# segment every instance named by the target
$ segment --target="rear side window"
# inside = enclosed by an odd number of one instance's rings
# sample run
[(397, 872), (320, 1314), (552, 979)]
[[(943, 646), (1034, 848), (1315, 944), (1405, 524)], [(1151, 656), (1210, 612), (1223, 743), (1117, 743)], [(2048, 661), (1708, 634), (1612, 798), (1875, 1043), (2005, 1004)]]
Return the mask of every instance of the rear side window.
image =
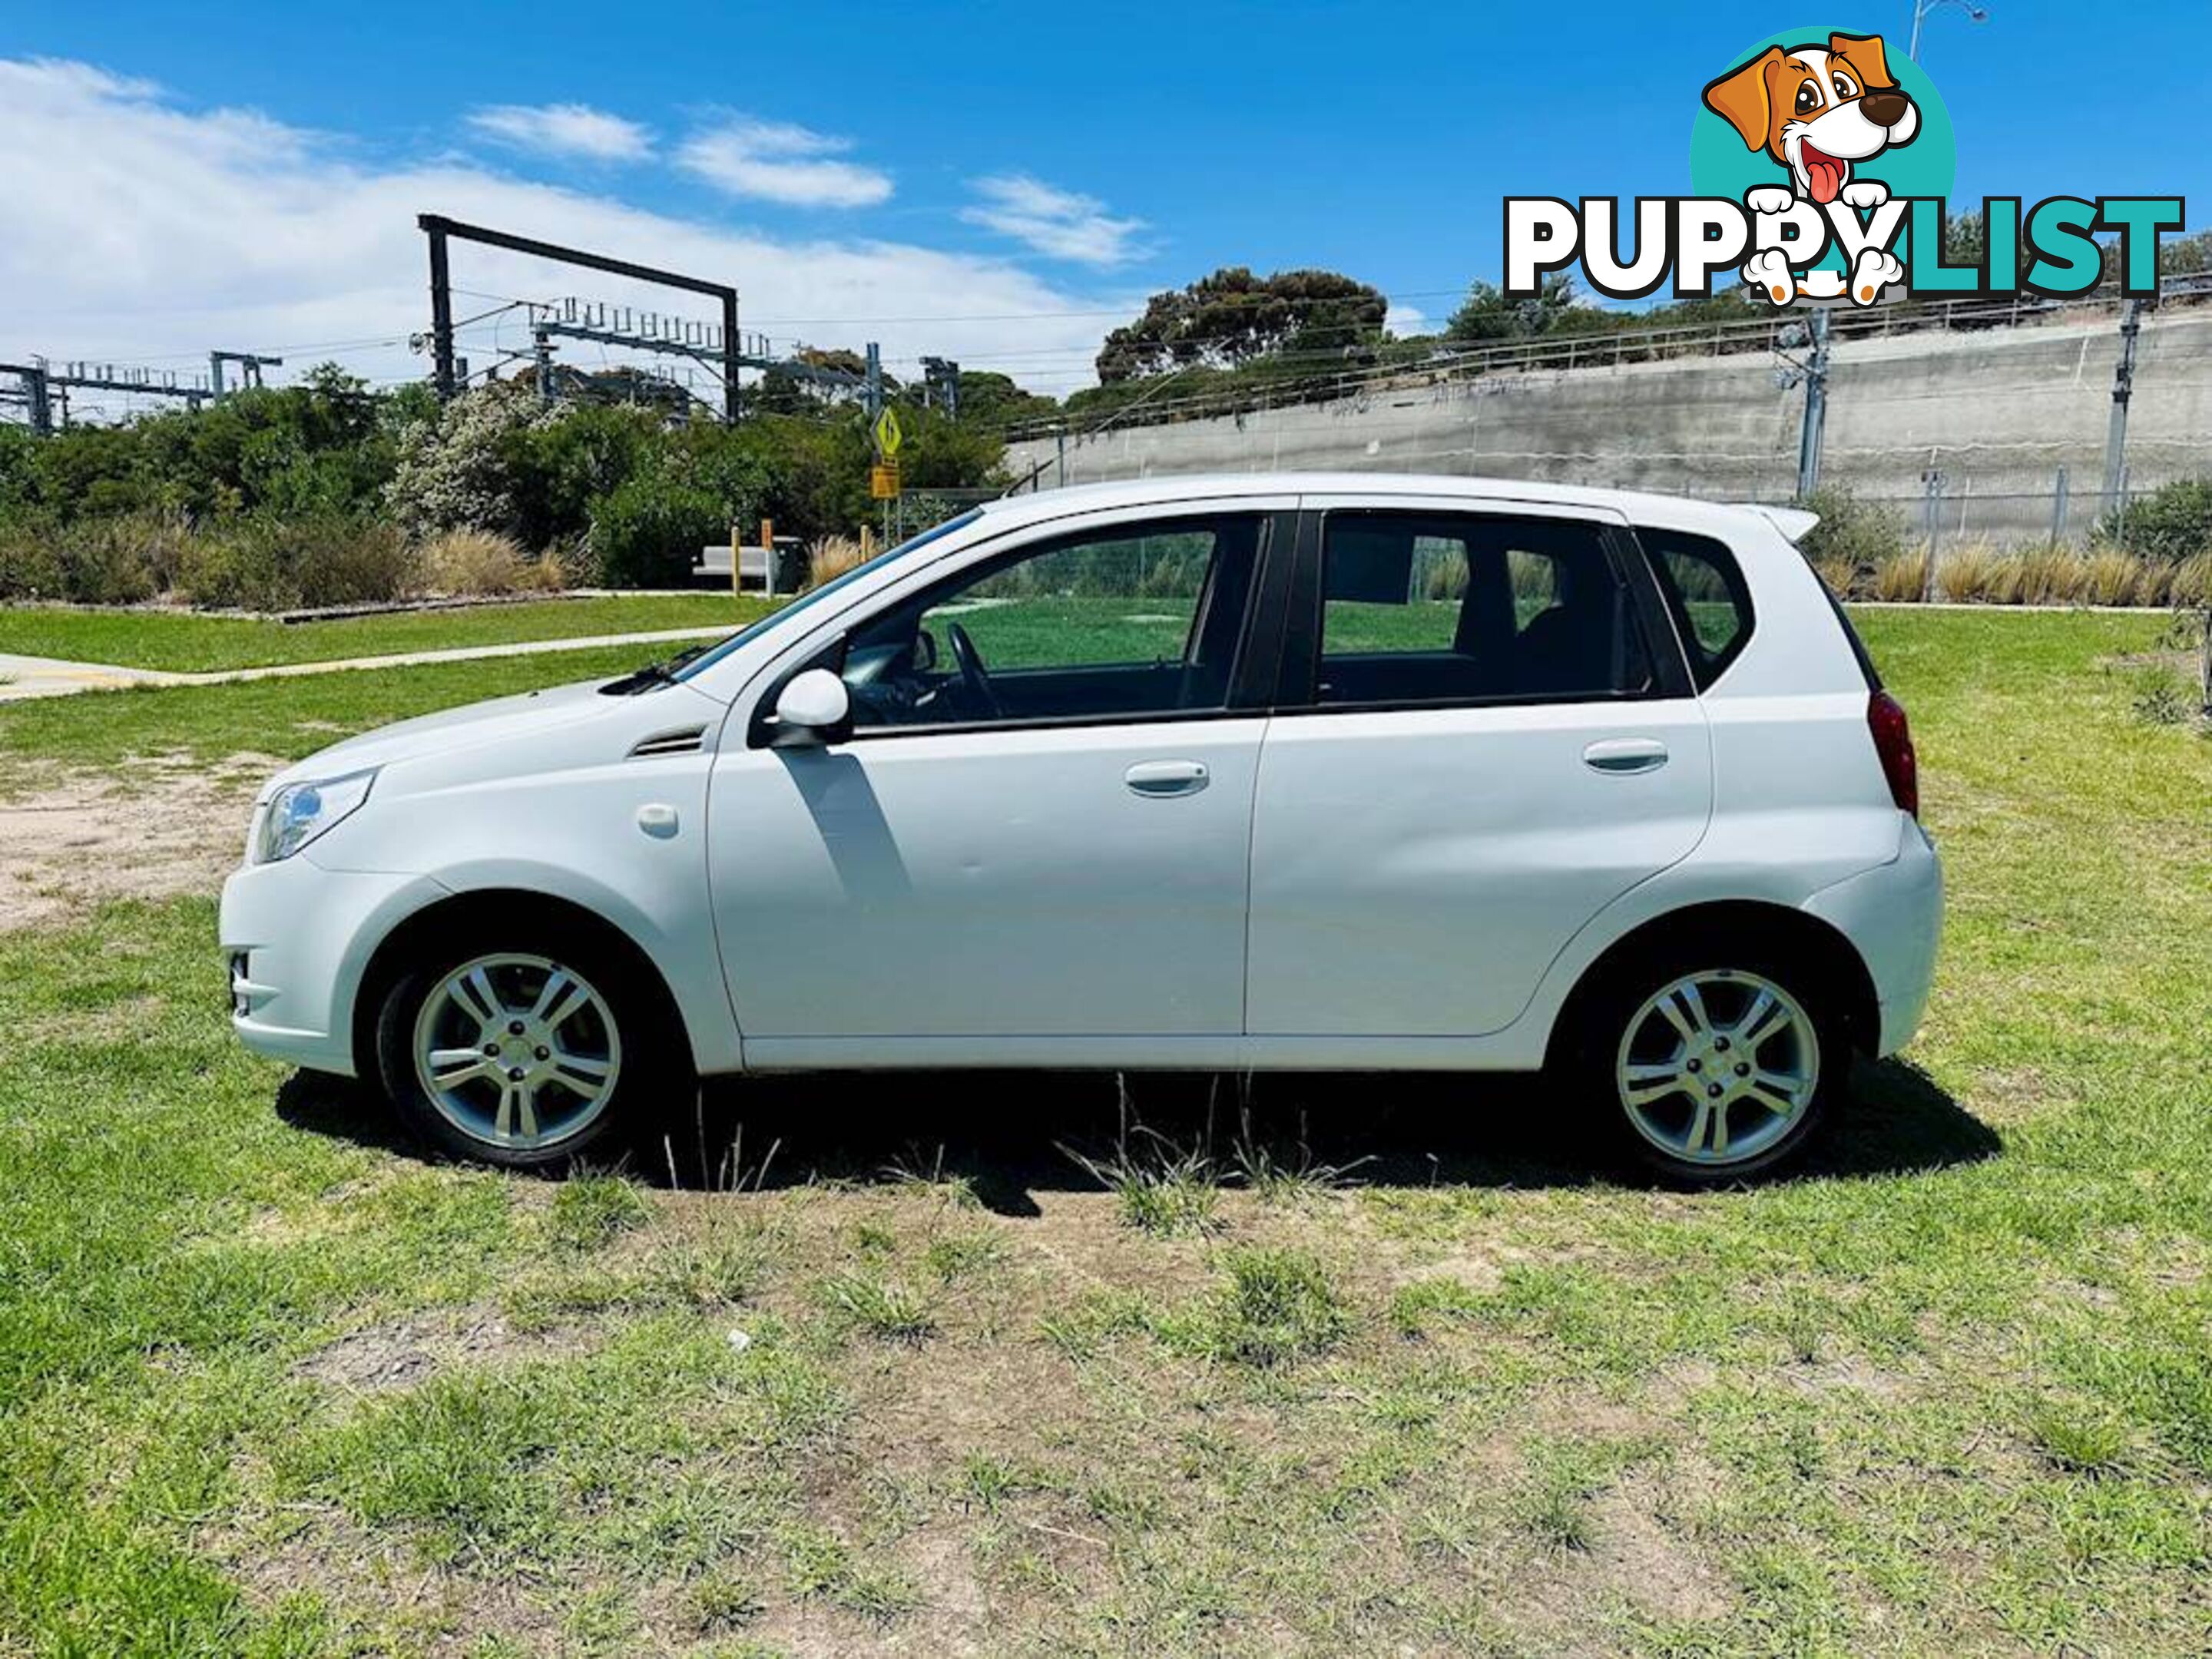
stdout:
[(1646, 551), (1686, 652), (1694, 683), (1700, 691), (1711, 686), (1741, 653), (1753, 631), (1753, 617), (1747, 586), (1730, 550), (1721, 541), (1680, 532), (1638, 526), (1635, 533)]
[(1652, 685), (1652, 670), (1630, 590), (1620, 577), (1598, 525), (1571, 520), (1355, 511), (1328, 514), (1323, 531), (1323, 594), (1315, 702), (1324, 706), (1371, 706), (1591, 698), (1639, 695)]

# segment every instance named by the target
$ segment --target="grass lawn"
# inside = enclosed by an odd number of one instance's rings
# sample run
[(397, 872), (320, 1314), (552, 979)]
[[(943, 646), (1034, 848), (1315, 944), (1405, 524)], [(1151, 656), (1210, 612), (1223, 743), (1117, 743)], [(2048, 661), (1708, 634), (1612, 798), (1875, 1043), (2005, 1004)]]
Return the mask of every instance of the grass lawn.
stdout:
[(298, 759), (355, 732), (466, 702), (567, 683), (612, 678), (678, 647), (632, 645), (431, 665), (404, 670), (341, 671), (310, 677), (244, 681), (205, 687), (137, 688), (0, 703), (0, 799), (47, 773), (56, 763), (113, 768), (132, 757), (159, 757), (169, 763), (215, 763), (239, 754)]
[(764, 601), (710, 593), (593, 597), (402, 613), (290, 624), (269, 620), (172, 612), (0, 607), (0, 652), (175, 672), (204, 672), (473, 646), (728, 624), (733, 629), (764, 613)]
[[(1874, 1069), (1812, 1173), (1754, 1190), (1691, 1197), (1590, 1178), (1573, 1121), (1533, 1083), (1263, 1079), (1243, 1135), (1233, 1088), (1137, 1078), (1129, 1104), (1175, 1145), (1120, 1137), (1113, 1084), (1053, 1076), (767, 1085), (711, 1091), (695, 1144), (640, 1148), (630, 1174), (546, 1183), (423, 1162), (358, 1097), (246, 1056), (228, 1038), (209, 899), (121, 903), (0, 944), (0, 1652), (76, 1654), (1036, 1653), (2203, 1654), (2212, 1639), (2212, 741), (2136, 717), (2153, 619), (1883, 611), (1863, 618), (1875, 655), (1911, 711), (1952, 898), (1939, 989), (1909, 1062)], [(572, 658), (245, 686), (64, 699), (0, 712), (0, 746), (109, 766), (130, 752), (301, 750), (340, 727), (593, 668)]]

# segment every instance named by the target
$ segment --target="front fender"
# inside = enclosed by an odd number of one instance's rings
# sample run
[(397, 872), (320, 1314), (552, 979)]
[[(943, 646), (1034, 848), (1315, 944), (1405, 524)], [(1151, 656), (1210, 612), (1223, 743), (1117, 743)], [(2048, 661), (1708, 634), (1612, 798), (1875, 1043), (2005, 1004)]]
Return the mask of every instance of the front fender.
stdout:
[(651, 757), (634, 756), (627, 727), (599, 756), (580, 755), (574, 733), (555, 733), (544, 753), (520, 749), (504, 758), (508, 769), (489, 775), (485, 755), (428, 755), (398, 763), (380, 778), (368, 806), (319, 839), (312, 850), (331, 867), (422, 874), (457, 896), (494, 891), (544, 895), (587, 912), (622, 933), (658, 969), (685, 1024), (696, 1066), (703, 1073), (739, 1069), (742, 1043), (726, 992), (707, 892), (707, 776), (712, 757), (706, 751)]
[(636, 894), (582, 870), (525, 856), (478, 858), (440, 869), (437, 879), (452, 899), (495, 892), (544, 896), (586, 910), (621, 933), (653, 963), (672, 998), (688, 1033), (695, 1066), (702, 1075), (742, 1070), (741, 1037), (725, 989), (722, 968), (702, 885), (685, 902), (681, 895), (656, 890)]

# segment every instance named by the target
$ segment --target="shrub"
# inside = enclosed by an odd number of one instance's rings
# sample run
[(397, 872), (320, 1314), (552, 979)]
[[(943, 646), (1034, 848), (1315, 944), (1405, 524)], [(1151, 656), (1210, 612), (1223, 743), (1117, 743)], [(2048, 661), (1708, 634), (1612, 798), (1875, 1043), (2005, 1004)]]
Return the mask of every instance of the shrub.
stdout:
[(417, 541), (456, 528), (514, 533), (521, 529), (524, 436), (555, 417), (521, 382), (507, 380), (458, 396), (429, 417), (410, 423), (399, 436), (395, 470), (386, 497), (399, 527)]
[(417, 563), (414, 553), (397, 527), (387, 523), (328, 518), (299, 520), (271, 530), (285, 545), (302, 605), (315, 607), (386, 600), (401, 597), (416, 586)]
[(720, 500), (710, 491), (662, 469), (635, 477), (592, 504), (588, 546), (601, 583), (613, 587), (662, 587), (679, 586), (687, 580), (702, 546), (726, 537), (729, 520)]
[(1842, 489), (1824, 486), (1807, 498), (1804, 507), (1820, 515), (1820, 522), (1799, 541), (1800, 549), (1839, 595), (1863, 592), (1879, 569), (1905, 556), (1905, 520), (1892, 508), (1864, 502)]
[(147, 512), (79, 520), (59, 532), (56, 549), (64, 597), (84, 604), (137, 604), (154, 599), (173, 583), (188, 531), (175, 515)]
[(51, 600), (65, 598), (64, 573), (58, 549), (58, 535), (52, 526), (40, 520), (27, 520), (0, 524), (0, 600), (41, 599)]
[(2094, 533), (2097, 540), (2119, 545), (2148, 559), (2170, 564), (2212, 550), (2212, 477), (2176, 480), (2127, 505), (2124, 515), (2115, 511), (2099, 520)]
[(532, 421), (510, 431), (501, 441), (501, 455), (514, 481), (512, 495), (518, 513), (514, 532), (526, 547), (544, 547), (582, 537), (589, 528), (591, 503), (622, 486), (667, 441), (658, 413), (629, 405), (565, 405), (554, 416)]
[(277, 541), (250, 525), (231, 524), (204, 531), (190, 538), (183, 550), (174, 586), (177, 596), (193, 605), (210, 607), (269, 610), (285, 608), (298, 604), (297, 591), (283, 563)]
[(269, 611), (378, 602), (402, 597), (416, 588), (416, 559), (396, 527), (333, 516), (295, 520), (255, 519), (223, 526), (189, 537), (180, 549), (174, 585), (176, 594), (197, 605)]

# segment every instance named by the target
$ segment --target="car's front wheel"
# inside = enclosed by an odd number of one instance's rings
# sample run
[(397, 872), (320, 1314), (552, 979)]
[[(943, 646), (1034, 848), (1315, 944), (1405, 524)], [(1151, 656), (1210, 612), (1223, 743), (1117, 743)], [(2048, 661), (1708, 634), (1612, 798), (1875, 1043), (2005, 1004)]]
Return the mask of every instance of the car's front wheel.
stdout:
[(457, 1155), (513, 1169), (544, 1169), (586, 1157), (640, 1123), (690, 1069), (672, 1021), (642, 984), (635, 967), (581, 934), (536, 930), (512, 938), (427, 951), (390, 987), (377, 1021), (377, 1052), (384, 1087), (410, 1126), (431, 1142)]
[(1604, 1113), (1617, 1146), (1673, 1181), (1698, 1186), (1727, 1184), (1772, 1169), (1797, 1155), (1818, 1131), (1830, 1101), (1844, 1082), (1850, 1061), (1838, 1009), (1820, 977), (1796, 964), (1709, 945), (1653, 953), (1612, 975), (1586, 1005), (1577, 1046), (1575, 1086)]

